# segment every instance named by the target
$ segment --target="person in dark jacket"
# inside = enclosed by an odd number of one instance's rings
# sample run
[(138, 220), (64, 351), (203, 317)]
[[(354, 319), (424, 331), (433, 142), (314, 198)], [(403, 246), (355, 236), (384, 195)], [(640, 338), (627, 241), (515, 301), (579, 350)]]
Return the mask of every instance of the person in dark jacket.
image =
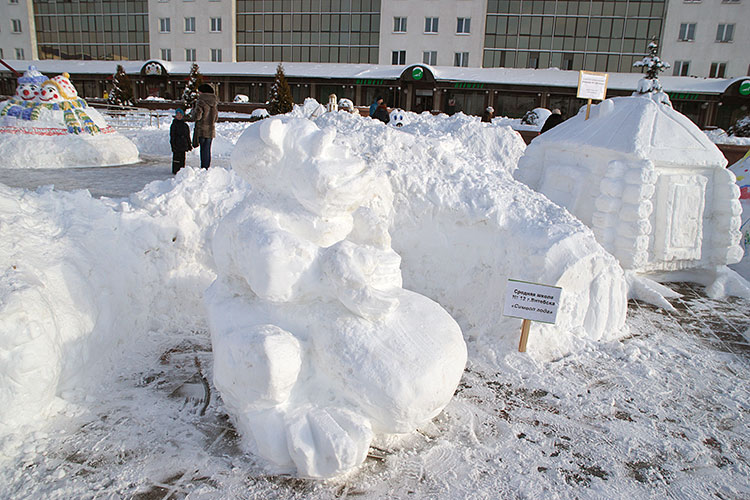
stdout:
[(383, 102), (383, 98), (379, 96), (378, 95), (370, 106), (369, 111), (369, 116), (373, 118), (376, 110)]
[(195, 139), (192, 146), (200, 146), (201, 168), (209, 169), (211, 159), (211, 145), (212, 141), (215, 136), (215, 124), (218, 118), (217, 98), (211, 85), (203, 83), (198, 88), (199, 94), (191, 112), (185, 121), (195, 121), (195, 126), (194, 133)]
[(494, 109), (492, 106), (488, 106), (485, 110), (482, 116), (481, 121), (482, 122), (487, 122), (491, 123), (493, 118), (494, 118)]
[(176, 109), (174, 118), (170, 128), (170, 143), (173, 154), (172, 167), (172, 173), (176, 174), (179, 170), (185, 166), (185, 158), (186, 152), (192, 149), (190, 134), (190, 130), (187, 124), (183, 119), (185, 114), (182, 109)]
[(564, 119), (559, 109), (554, 109), (546, 120), (540, 131), (540, 134), (550, 129), (563, 122)]
[(374, 112), (373, 118), (377, 119), (381, 121), (386, 124), (389, 123), (390, 119), (389, 113), (387, 108), (385, 104), (381, 102)]

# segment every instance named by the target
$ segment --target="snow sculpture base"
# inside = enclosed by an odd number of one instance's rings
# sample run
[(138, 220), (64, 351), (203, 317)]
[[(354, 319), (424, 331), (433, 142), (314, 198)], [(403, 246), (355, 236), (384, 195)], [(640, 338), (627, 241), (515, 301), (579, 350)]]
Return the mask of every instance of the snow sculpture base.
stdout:
[(248, 448), (278, 468), (306, 477), (327, 478), (346, 472), (364, 461), (374, 433), (407, 433), (436, 416), (450, 400), (463, 372), (467, 354), (460, 328), (447, 312), (428, 298), (401, 288), (400, 258), (390, 247), (389, 226), (393, 201), (388, 179), (371, 171), (362, 160), (352, 158), (346, 149), (333, 147), (334, 130), (321, 130), (306, 119), (271, 118), (250, 126), (241, 137), (232, 156), (232, 167), (254, 187), (256, 194), (227, 215), (217, 227), (212, 246), (219, 277), (205, 294), (215, 360), (214, 381)]

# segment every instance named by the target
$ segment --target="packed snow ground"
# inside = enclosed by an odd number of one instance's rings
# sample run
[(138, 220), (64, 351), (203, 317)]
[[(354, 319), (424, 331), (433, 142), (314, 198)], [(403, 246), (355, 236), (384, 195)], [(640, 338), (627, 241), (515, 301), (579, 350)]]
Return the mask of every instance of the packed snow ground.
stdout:
[[(82, 393), (67, 395), (75, 402), (43, 427), (3, 439), (0, 478), (11, 498), (42, 497), (56, 498), (141, 495), (145, 498), (206, 498), (225, 497), (330, 498), (354, 495), (370, 498), (516, 498), (689, 497), (743, 498), (750, 495), (747, 435), (747, 348), (741, 335), (750, 323), (744, 302), (712, 302), (693, 296), (679, 319), (630, 303), (630, 337), (609, 343), (580, 342), (578, 351), (547, 363), (513, 352), (472, 358), (456, 397), (433, 423), (402, 439), (379, 442), (363, 468), (344, 478), (322, 483), (265, 475), (252, 457), (241, 452), (220, 400), (213, 399), (204, 417), (172, 391), (194, 374), (196, 354), (210, 381), (211, 355), (207, 329), (194, 319), (195, 297), (163, 296), (135, 269), (132, 283), (149, 283), (149, 290), (134, 289), (132, 300), (145, 306), (141, 317), (128, 318), (122, 332), (151, 323), (154, 328), (121, 350), (124, 357), (104, 385), (93, 382)], [(186, 194), (166, 194), (158, 184), (127, 202), (157, 217), (161, 211), (178, 209)], [(61, 229), (70, 213), (100, 204), (83, 193), (67, 195), (43, 189), (34, 203), (60, 207)], [(157, 252), (174, 229), (155, 226), (139, 228), (134, 251)], [(131, 132), (157, 161), (168, 143), (166, 129)], [(205, 179), (214, 183), (205, 195), (234, 184), (218, 172)], [(733, 333), (731, 349), (711, 338), (712, 332), (724, 329)], [(231, 146), (242, 131), (233, 124), (219, 132)], [(161, 317), (148, 318), (148, 300), (156, 298)], [(84, 251), (72, 237), (60, 253)], [(695, 324), (683, 330), (678, 323), (694, 313)], [(116, 208), (122, 200), (103, 200), (104, 205)], [(224, 194), (229, 200), (237, 193), (227, 188)], [(215, 159), (220, 162), (224, 153), (217, 147)], [(720, 325), (726, 317), (734, 327)], [(184, 235), (197, 234), (183, 226)], [(119, 186), (105, 191), (128, 191)], [(204, 174), (185, 172), (185, 178)], [(198, 295), (202, 282), (193, 284)], [(3, 224), (3, 233), (15, 226)], [(23, 196), (11, 191), (9, 198)], [(187, 182), (182, 189), (195, 189)]]

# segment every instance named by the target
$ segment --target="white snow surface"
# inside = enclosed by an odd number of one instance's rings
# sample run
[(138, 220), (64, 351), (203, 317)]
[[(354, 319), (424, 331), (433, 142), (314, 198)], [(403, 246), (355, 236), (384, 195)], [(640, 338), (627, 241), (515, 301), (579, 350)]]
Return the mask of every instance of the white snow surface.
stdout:
[[(515, 349), (520, 321), (500, 316), (506, 279), (510, 277), (561, 286), (565, 289), (556, 325), (534, 325), (529, 348), (533, 356), (543, 360), (572, 351), (578, 339), (612, 338), (623, 334), (626, 288), (623, 273), (612, 257), (597, 245), (590, 231), (566, 212), (513, 180), (509, 172), (525, 147), (516, 133), (505, 127), (484, 127), (474, 117), (410, 117), (410, 124), (398, 129), (348, 113), (324, 113), (312, 127), (321, 127), (331, 165), (315, 184), (296, 181), (299, 203), (272, 207), (321, 249), (331, 246), (352, 229), (349, 186), (335, 186), (346, 179), (348, 162), (390, 182), (375, 184), (385, 200), (377, 218), (359, 210), (356, 218), (378, 227), (376, 246), (389, 264), (373, 268), (384, 274), (376, 286), (389, 289), (397, 284), (398, 257), (387, 249), (389, 225), (393, 247), (400, 255), (405, 287), (436, 300), (458, 320), (467, 337), (477, 339), (475, 354), (492, 362)], [(6, 434), (33, 420), (48, 417), (62, 397), (71, 402), (110, 371), (131, 341), (151, 330), (199, 325), (206, 321), (201, 295), (216, 275), (217, 265), (208, 246), (220, 220), (243, 199), (259, 204), (265, 190), (253, 190), (231, 172), (218, 168), (205, 172), (187, 169), (173, 180), (153, 183), (127, 200), (93, 199), (87, 192), (59, 193), (46, 188), (34, 192), (3, 188), (3, 261), (11, 263), (3, 277), (2, 397), (0, 424)], [(300, 292), (276, 280), (299, 271), (298, 261), (264, 257), (260, 243), (225, 230), (236, 243), (226, 243), (224, 253), (247, 253), (247, 266), (267, 266), (268, 279), (260, 296), (274, 303)], [(379, 313), (357, 305), (356, 294), (338, 299), (362, 316)], [(291, 164), (304, 152), (288, 141), (279, 150)], [(315, 190), (326, 186), (348, 196), (318, 199)], [(370, 231), (354, 230), (350, 238), (356, 243), (375, 237)], [(258, 161), (271, 154), (250, 150), (235, 154)], [(297, 205), (322, 217), (318, 222), (306, 222)], [(278, 122), (265, 120), (250, 126), (254, 134)], [(263, 234), (261, 222), (249, 222), (250, 234)], [(442, 401), (411, 422), (421, 421), (447, 402)], [(402, 432), (407, 426), (373, 427)], [(329, 258), (326, 265), (333, 270), (342, 265)], [(320, 311), (319, 324), (325, 324), (326, 314)], [(283, 182), (275, 181), (281, 199)]]
[[(401, 255), (404, 286), (435, 298), (460, 321), (469, 346), (469, 366), (457, 396), (437, 419), (408, 436), (378, 438), (376, 445), (390, 450), (383, 463), (370, 461), (355, 475), (330, 483), (298, 483), (276, 476), (264, 476), (255, 461), (230, 448), (210, 457), (200, 446), (207, 437), (213, 449), (221, 437), (203, 436), (201, 421), (174, 414), (175, 406), (161, 401), (163, 390), (147, 384), (175, 367), (168, 358), (207, 339), (203, 292), (218, 274), (208, 248), (219, 221), (254, 195), (253, 188), (229, 170), (184, 169), (174, 180), (158, 181), (126, 199), (94, 199), (85, 191), (24, 190), (0, 186), (0, 256), (8, 264), (0, 281), (0, 384), (3, 409), (9, 398), (13, 410), (1, 414), (0, 475), (8, 498), (130, 496), (154, 482), (159, 486), (147, 493), (191, 492), (189, 497), (340, 498), (348, 494), (372, 498), (599, 498), (664, 496), (745, 498), (750, 492), (747, 480), (747, 426), (742, 424), (748, 401), (745, 360), (715, 351), (707, 352), (684, 331), (673, 337), (663, 316), (650, 312), (628, 322), (637, 335), (623, 342), (597, 344), (568, 335), (554, 348), (530, 338), (530, 355), (514, 353), (519, 321), (499, 318), (502, 298), (492, 298), (494, 270), (514, 277), (523, 262), (541, 263), (546, 256), (514, 256), (529, 251), (504, 242), (527, 215), (545, 218), (553, 227), (545, 231), (533, 224), (528, 233), (534, 239), (576, 239), (591, 247), (585, 227), (538, 195), (503, 180), (514, 167), (509, 158), (520, 156), (524, 145), (499, 130), (483, 133), (471, 128), (493, 129), (469, 117), (438, 117), (434, 124), (411, 116), (410, 125), (397, 129), (363, 118), (359, 124), (332, 112), (315, 123), (336, 128), (335, 145), (361, 144), (360, 155), (370, 165), (383, 166), (394, 192), (392, 247)], [(410, 225), (397, 232), (399, 220), (453, 229), (429, 247), (431, 228), (410, 236)], [(451, 302), (442, 274), (469, 289), (471, 277), (478, 280), (473, 296)], [(169, 130), (124, 131), (161, 152)], [(448, 268), (431, 275), (432, 264), (413, 261), (438, 249), (435, 261)], [(493, 268), (492, 253), (503, 247), (510, 264)], [(234, 124), (219, 124), (219, 135), (227, 128), (230, 146), (239, 135)], [(505, 189), (499, 199), (514, 204), (492, 208), (497, 185)], [(604, 270), (608, 260), (595, 248), (587, 250)], [(570, 265), (569, 247), (555, 261)], [(585, 289), (592, 267), (579, 271)], [(617, 327), (601, 336), (614, 339), (623, 333)], [(422, 235), (424, 248), (408, 250)], [(548, 362), (552, 352), (572, 354)], [(468, 271), (477, 255), (483, 263)], [(616, 282), (617, 270), (603, 273)], [(414, 134), (409, 141), (396, 134)]]

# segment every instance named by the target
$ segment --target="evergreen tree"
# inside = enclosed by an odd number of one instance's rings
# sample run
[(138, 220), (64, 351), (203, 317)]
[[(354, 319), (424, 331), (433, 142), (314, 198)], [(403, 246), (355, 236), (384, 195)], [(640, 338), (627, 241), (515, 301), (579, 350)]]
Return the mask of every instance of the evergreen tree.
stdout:
[(292, 111), (294, 104), (289, 86), (285, 76), (282, 64), (279, 63), (275, 77), (275, 81), (271, 89), (269, 98), (268, 109), (269, 113), (272, 115), (287, 113)]
[(648, 43), (648, 55), (641, 60), (634, 63), (634, 67), (646, 68), (646, 76), (639, 83), (638, 93), (660, 92), (662, 89), (661, 85), (658, 80), (658, 74), (669, 68), (670, 64), (661, 60), (657, 55), (658, 49), (658, 44), (655, 37)]
[(182, 97), (184, 104), (185, 110), (192, 109), (193, 106), (198, 96), (198, 87), (202, 84), (204, 80), (197, 63), (192, 63), (191, 70), (188, 78), (188, 82), (183, 92)]
[(132, 106), (135, 104), (134, 95), (132, 84), (122, 65), (117, 65), (116, 72), (112, 77), (113, 88), (109, 95), (108, 102), (109, 104), (118, 105), (128, 105)]

